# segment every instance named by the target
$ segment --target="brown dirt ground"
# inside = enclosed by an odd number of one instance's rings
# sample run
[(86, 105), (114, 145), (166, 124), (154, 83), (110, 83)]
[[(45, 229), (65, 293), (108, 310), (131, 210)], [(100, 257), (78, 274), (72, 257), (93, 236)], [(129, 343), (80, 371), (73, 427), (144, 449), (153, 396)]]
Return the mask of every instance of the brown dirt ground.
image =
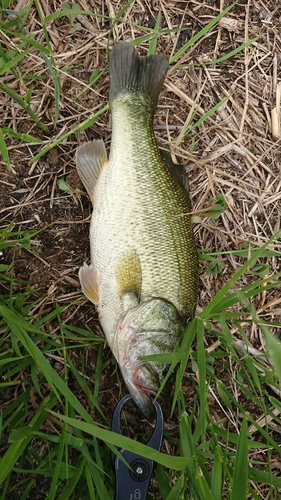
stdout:
[[(161, 146), (170, 145), (177, 161), (186, 164), (190, 183), (193, 211), (202, 213), (216, 195), (222, 192), (228, 200), (228, 208), (218, 220), (204, 218), (194, 227), (198, 248), (209, 248), (217, 252), (241, 248), (243, 242), (250, 240), (261, 246), (280, 226), (281, 202), (281, 141), (272, 137), (271, 109), (275, 106), (280, 81), (281, 29), (281, 12), (279, 4), (273, 0), (265, 1), (239, 2), (209, 34), (190, 48), (177, 63), (191, 65), (183, 68), (178, 64), (169, 71), (155, 116), (155, 132)], [(10, 173), (0, 157), (0, 213), (2, 229), (13, 221), (15, 229), (40, 230), (32, 242), (32, 249), (17, 251), (14, 272), (15, 279), (32, 281), (34, 288), (40, 287), (40, 294), (47, 293), (40, 306), (44, 309), (70, 303), (81, 296), (77, 272), (82, 263), (89, 260), (89, 226), (91, 205), (86, 194), (67, 194), (58, 188), (57, 181), (62, 178), (74, 189), (83, 189), (76, 172), (74, 157), (77, 146), (87, 140), (102, 137), (109, 149), (111, 132), (110, 113), (106, 112), (88, 130), (70, 136), (34, 163), (29, 162), (42, 149), (42, 145), (28, 145), (16, 139), (7, 139), (12, 167)], [(3, 79), (23, 97), (32, 84), (25, 76), (35, 74), (43, 77), (33, 82), (31, 104), (52, 133), (49, 137), (44, 136), (18, 104), (0, 92), (0, 116), (2, 125), (42, 138), (45, 147), (108, 103), (108, 71), (104, 73), (93, 88), (86, 88), (93, 69), (106, 69), (108, 40), (111, 47), (114, 39), (130, 40), (144, 34), (144, 30), (128, 22), (153, 27), (158, 11), (162, 10), (161, 29), (186, 27), (181, 34), (167, 33), (158, 40), (157, 51), (172, 56), (190, 37), (194, 35), (231, 2), (214, 0), (209, 2), (173, 2), (140, 0), (133, 3), (122, 19), (112, 27), (110, 22), (99, 17), (79, 16), (80, 30), (69, 33), (69, 20), (63, 16), (49, 23), (49, 37), (57, 67), (61, 76), (62, 89), (58, 124), (54, 127), (54, 85), (40, 53), (35, 49), (21, 63), (22, 80), (15, 82), (11, 73)], [(228, 265), (217, 277), (206, 274), (206, 263), (200, 262), (200, 287), (198, 311), (207, 304), (241, 262), (239, 258), (227, 255), (221, 259)], [(106, 344), (103, 358), (109, 362), (102, 379), (99, 403), (109, 420), (116, 402), (120, 396), (114, 362)], [(92, 331), (99, 331), (98, 322), (91, 304), (86, 300), (68, 310), (65, 321)], [(255, 305), (264, 319), (280, 322), (280, 288), (258, 298)], [(75, 0), (81, 9), (111, 16), (116, 15), (124, 5), (123, 1)], [(227, 102), (186, 137), (172, 142), (180, 133), (194, 109), (198, 108), (196, 120), (226, 96), (230, 96)], [(246, 41), (256, 37), (251, 46), (234, 57), (219, 64), (202, 66), (198, 64), (220, 58)], [(33, 8), (25, 24), (38, 41), (44, 42), (43, 29)], [(250, 344), (257, 349), (264, 349), (261, 333), (253, 326), (249, 334)], [(39, 2), (45, 16), (60, 9), (61, 1)], [(191, 379), (186, 375), (183, 387), (191, 401), (194, 393)], [(271, 273), (280, 271), (280, 261), (274, 257), (269, 261)], [(176, 417), (168, 420), (168, 408), (164, 406), (167, 430), (176, 425)], [(241, 286), (249, 284), (253, 277), (245, 274)], [(11, 263), (12, 251), (4, 253), (5, 262)], [(206, 347), (212, 348), (213, 339), (206, 337)], [(4, 37), (1, 41), (7, 50), (12, 48)], [(95, 363), (96, 350), (89, 353)], [(79, 349), (74, 356), (79, 364)], [(281, 250), (280, 241), (274, 248)], [(143, 44), (144, 53), (148, 44)]]

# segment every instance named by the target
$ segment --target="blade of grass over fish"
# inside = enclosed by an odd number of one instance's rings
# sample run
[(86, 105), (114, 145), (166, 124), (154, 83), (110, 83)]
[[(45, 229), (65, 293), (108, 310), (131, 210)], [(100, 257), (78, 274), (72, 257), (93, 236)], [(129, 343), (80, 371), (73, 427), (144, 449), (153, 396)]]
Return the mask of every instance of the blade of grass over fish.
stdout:
[(233, 479), (232, 493), (231, 500), (246, 500), (247, 496), (248, 469), (248, 456), (247, 433), (247, 421), (245, 417), (244, 418), (241, 426), (235, 459)]
[(177, 61), (188, 49), (190, 47), (193, 45), (201, 38), (206, 34), (210, 32), (212, 27), (216, 25), (220, 20), (223, 17), (235, 6), (238, 0), (234, 2), (226, 8), (217, 16), (201, 30), (195, 35), (176, 52), (169, 62), (170, 64), (171, 65)]
[(182, 381), (186, 368), (187, 363), (189, 356), (192, 343), (196, 333), (200, 327), (201, 319), (196, 318), (192, 320), (183, 334), (182, 343), (176, 354), (175, 361), (172, 363), (173, 369), (179, 361), (180, 365), (177, 371), (175, 384), (175, 388), (171, 412), (173, 412), (176, 405), (177, 399), (182, 387)]
[[(155, 355), (140, 356), (140, 359), (155, 361), (165, 364), (169, 364), (170, 366), (168, 371), (163, 381), (160, 386), (155, 398), (157, 399), (163, 390), (168, 380), (181, 358), (181, 353), (185, 350), (180, 346), (183, 345), (179, 342), (175, 349), (174, 353), (166, 353)], [(187, 328), (183, 334), (183, 338), (189, 337), (189, 329), (188, 329), (190, 325), (188, 325)], [(185, 369), (183, 366), (183, 374)], [(193, 336), (192, 339), (193, 341)]]
[(74, 427), (76, 427), (87, 433), (104, 441), (109, 444), (122, 448), (123, 448), (155, 461), (169, 468), (179, 470), (183, 469), (187, 464), (187, 459), (182, 457), (172, 457), (159, 452), (148, 446), (122, 435), (103, 429), (95, 424), (92, 424), (75, 419), (70, 418), (64, 415), (51, 411), (54, 416)]
[(249, 260), (243, 265), (239, 268), (237, 270), (233, 275), (228, 281), (219, 291), (200, 314), (199, 317), (202, 319), (207, 319), (212, 313), (215, 308), (220, 302), (226, 294), (230, 289), (238, 280), (251, 264), (255, 262), (255, 261), (262, 253), (268, 246), (269, 244), (278, 239), (281, 235), (281, 231), (279, 231), (271, 237), (264, 245), (260, 247), (260, 249), (255, 252), (254, 256), (251, 256)]
[(96, 112), (92, 118), (88, 118), (77, 125), (54, 141), (49, 145), (44, 148), (36, 155), (29, 161), (29, 166), (36, 161), (41, 157), (59, 144), (72, 134), (75, 134), (84, 130), (88, 128), (94, 123), (96, 122), (99, 116), (109, 109), (109, 103), (102, 108)]
[(6, 164), (7, 169), (10, 170), (11, 168), (10, 160), (7, 146), (4, 137), (3, 130), (4, 129), (0, 128), (0, 151)]

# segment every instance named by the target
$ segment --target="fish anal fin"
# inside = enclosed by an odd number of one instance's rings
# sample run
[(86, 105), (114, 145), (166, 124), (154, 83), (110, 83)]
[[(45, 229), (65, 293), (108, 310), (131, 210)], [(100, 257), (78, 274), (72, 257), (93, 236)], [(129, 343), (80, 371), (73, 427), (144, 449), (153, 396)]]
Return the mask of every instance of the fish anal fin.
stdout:
[(93, 196), (94, 188), (101, 171), (104, 165), (108, 162), (107, 155), (105, 147), (103, 140), (93, 140), (82, 145), (77, 148), (76, 155), (76, 166), (78, 174), (88, 193), (92, 202)]
[(119, 262), (116, 271), (116, 278), (120, 297), (124, 297), (125, 295), (132, 294), (139, 300), (141, 294), (142, 276), (141, 265), (139, 257), (136, 251), (130, 251), (126, 252)]
[(89, 267), (86, 263), (81, 267), (79, 271), (79, 276), (81, 287), (83, 292), (90, 301), (96, 306), (98, 306), (99, 302), (98, 280), (96, 271), (91, 264)]

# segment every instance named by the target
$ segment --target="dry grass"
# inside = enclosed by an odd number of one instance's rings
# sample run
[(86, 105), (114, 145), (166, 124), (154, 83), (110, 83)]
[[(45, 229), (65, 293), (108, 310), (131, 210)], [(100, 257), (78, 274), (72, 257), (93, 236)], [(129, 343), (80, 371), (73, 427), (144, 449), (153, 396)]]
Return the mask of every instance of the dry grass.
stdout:
[[(156, 51), (167, 54), (171, 60), (183, 44), (222, 11), (230, 2), (214, 0), (210, 3), (133, 0), (114, 23), (126, 2), (116, 1), (76, 0), (77, 8), (93, 12), (92, 16), (77, 15), (72, 24), (67, 16), (55, 18), (48, 23), (49, 45), (61, 88), (57, 121), (55, 115), (55, 84), (41, 52), (34, 47), (15, 69), (17, 77), (10, 71), (4, 74), (1, 81), (24, 99), (31, 88), (30, 107), (51, 132), (49, 136), (44, 135), (19, 104), (4, 92), (0, 92), (0, 114), (2, 126), (9, 127), (18, 133), (29, 134), (42, 140), (42, 144), (31, 144), (6, 135), (11, 167), (8, 172), (4, 159), (0, 158), (0, 199), (1, 229), (14, 220), (15, 226), (28, 230), (42, 230), (32, 242), (32, 248), (18, 252), (14, 268), (15, 278), (31, 280), (34, 286), (48, 291), (32, 312), (51, 309), (54, 304), (65, 305), (78, 299), (81, 294), (77, 276), (79, 267), (89, 256), (88, 227), (91, 209), (88, 198), (74, 190), (82, 188), (75, 170), (74, 157), (77, 145), (94, 138), (103, 138), (109, 148), (111, 128), (109, 111), (103, 112), (95, 123), (85, 130), (74, 134), (80, 124), (108, 103), (109, 85), (107, 68), (108, 52), (115, 39), (131, 40), (149, 33), (143, 27), (153, 28), (160, 10), (162, 34), (158, 38)], [(205, 306), (242, 262), (240, 257), (227, 252), (240, 249), (249, 241), (261, 246), (280, 228), (281, 204), (280, 64), (281, 50), (279, 4), (272, 0), (265, 2), (247, 0), (236, 5), (208, 34), (189, 48), (170, 68), (155, 117), (155, 132), (161, 146), (169, 145), (177, 161), (186, 163), (194, 212), (201, 215), (201, 222), (194, 226), (198, 248), (217, 252), (225, 266), (219, 275), (206, 274), (206, 261), (201, 261), (199, 311)], [(38, 12), (44, 17), (61, 10), (62, 2), (37, 0), (31, 7), (24, 25), (28, 33), (44, 46), (46, 38)], [(259, 295), (255, 303), (260, 319), (277, 323), (281, 321), (281, 285)], [(88, 301), (81, 301), (66, 312), (65, 321), (97, 332), (98, 324)], [(109, 419), (119, 394), (118, 388), (104, 378), (99, 402)], [(219, 193), (227, 199), (227, 209), (216, 221), (202, 215)], [(248, 328), (250, 348), (264, 352), (265, 344), (259, 328), (254, 322)], [(0, 40), (5, 52), (14, 50), (18, 53), (19, 39), (15, 36), (8, 37), (2, 30)], [(209, 62), (219, 59), (242, 44), (258, 37), (254, 42), (233, 57), (214, 64)], [(280, 257), (271, 257), (268, 262), (271, 273), (280, 271)], [(8, 7), (19, 12), (29, 5), (28, 0), (19, 0)], [(62, 178), (74, 189), (70, 194), (60, 191), (57, 183)], [(241, 279), (242, 287), (252, 283), (253, 276), (247, 272)], [(203, 115), (206, 119), (186, 135), (187, 125), (194, 124)], [(218, 346), (207, 336), (205, 343), (209, 353)], [(207, 112), (225, 98), (229, 98), (210, 117)], [(238, 330), (233, 328), (234, 341), (242, 343)], [(48, 145), (49, 151), (34, 161), (34, 157)], [(232, 380), (233, 394), (241, 392)], [(281, 240), (274, 245), (274, 250), (281, 250)], [(214, 420), (222, 413), (214, 407)], [(98, 79), (93, 85), (89, 84), (91, 75)], [(269, 498), (266, 491), (260, 491), (261, 498)], [(144, 53), (149, 47), (145, 41), (141, 46)], [(12, 256), (8, 251), (5, 257), (10, 264)], [(52, 327), (55, 334), (57, 325)]]

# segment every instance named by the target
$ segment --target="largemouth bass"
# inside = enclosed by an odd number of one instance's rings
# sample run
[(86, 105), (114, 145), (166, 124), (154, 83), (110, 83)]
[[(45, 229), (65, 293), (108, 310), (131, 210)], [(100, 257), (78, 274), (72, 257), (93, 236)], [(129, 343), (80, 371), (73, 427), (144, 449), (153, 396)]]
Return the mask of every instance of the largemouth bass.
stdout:
[(97, 308), (99, 319), (109, 345), (117, 361), (126, 384), (134, 400), (146, 416), (154, 410), (150, 396), (156, 394), (165, 373), (165, 366), (157, 362), (139, 360), (141, 356), (172, 352), (187, 322), (193, 315), (196, 304), (198, 275), (196, 251), (191, 220), (187, 178), (179, 166), (174, 166), (167, 154), (161, 156), (153, 131), (153, 117), (168, 66), (168, 59), (163, 55), (141, 57), (133, 46), (124, 42), (118, 42), (111, 52), (109, 71), (110, 79), (110, 101), (112, 116), (112, 135), (109, 159), (103, 141), (99, 139), (79, 146), (76, 155), (77, 170), (93, 204), (93, 209), (90, 230), (91, 266), (84, 264), (79, 273), (82, 290)]

